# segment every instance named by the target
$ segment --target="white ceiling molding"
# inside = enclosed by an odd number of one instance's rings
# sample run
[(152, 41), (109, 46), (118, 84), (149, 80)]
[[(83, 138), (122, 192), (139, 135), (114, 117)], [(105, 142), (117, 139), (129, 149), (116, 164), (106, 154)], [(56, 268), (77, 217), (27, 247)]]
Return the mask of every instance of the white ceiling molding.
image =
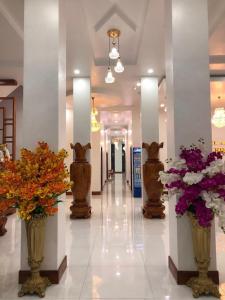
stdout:
[(137, 26), (136, 25), (124, 12), (117, 4), (114, 4), (103, 16), (95, 25), (94, 27), (96, 32), (100, 30), (106, 23), (107, 21), (115, 15), (117, 15), (134, 31), (136, 31)]
[(2, 15), (7, 21), (10, 25), (15, 31), (22, 40), (24, 39), (24, 35), (23, 30), (19, 25), (15, 19), (4, 4), (0, 2), (0, 12)]

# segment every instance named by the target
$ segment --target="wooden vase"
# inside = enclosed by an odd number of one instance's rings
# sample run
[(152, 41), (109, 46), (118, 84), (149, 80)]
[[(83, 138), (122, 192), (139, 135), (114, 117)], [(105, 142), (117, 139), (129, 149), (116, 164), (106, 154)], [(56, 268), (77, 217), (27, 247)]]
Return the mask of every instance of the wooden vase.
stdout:
[(148, 198), (144, 205), (143, 210), (143, 214), (145, 218), (166, 218), (164, 213), (165, 207), (162, 203), (160, 199), (163, 191), (163, 186), (159, 179), (159, 172), (164, 170), (164, 165), (160, 162), (159, 157), (159, 149), (163, 147), (163, 143), (159, 144), (155, 142), (151, 143), (152, 144), (143, 143), (142, 147), (146, 150), (148, 154), (148, 158), (143, 167), (143, 175), (144, 187)]
[(192, 231), (192, 237), (195, 260), (199, 274), (198, 277), (193, 277), (187, 282), (187, 286), (192, 287), (193, 297), (197, 298), (202, 295), (208, 295), (210, 294), (220, 299), (220, 294), (217, 285), (213, 282), (211, 278), (208, 277), (208, 271), (210, 263), (210, 251), (211, 231), (211, 227), (204, 227), (200, 226), (198, 221), (192, 213), (188, 213), (191, 225)]
[(26, 228), (27, 241), (28, 255), (28, 263), (31, 270), (31, 274), (26, 281), (22, 286), (20, 292), (19, 290), (18, 296), (21, 297), (27, 294), (36, 294), (40, 297), (44, 297), (45, 295), (46, 288), (51, 285), (50, 280), (46, 277), (40, 277), (40, 267), (43, 260), (43, 256), (45, 237), (45, 229), (46, 217), (42, 215), (38, 215), (25, 222)]
[(75, 161), (71, 164), (70, 169), (70, 179), (74, 183), (72, 188), (73, 200), (72, 204), (70, 208), (71, 212), (70, 219), (85, 218), (91, 218), (91, 208), (87, 200), (87, 197), (90, 191), (91, 183), (91, 167), (90, 163), (86, 160), (86, 151), (91, 148), (90, 142), (84, 146), (79, 143), (74, 144), (76, 145), (71, 144), (71, 148), (75, 151)]

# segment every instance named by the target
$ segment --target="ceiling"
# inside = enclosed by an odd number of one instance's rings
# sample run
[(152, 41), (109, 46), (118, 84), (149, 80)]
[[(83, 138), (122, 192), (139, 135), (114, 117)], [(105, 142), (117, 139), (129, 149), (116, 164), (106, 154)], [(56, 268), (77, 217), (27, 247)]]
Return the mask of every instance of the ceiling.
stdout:
[[(82, 76), (91, 76), (92, 84), (92, 92), (96, 99), (96, 106), (105, 113), (104, 118), (108, 115), (107, 125), (115, 112), (122, 114), (120, 124), (124, 125), (122, 120), (126, 120), (127, 112), (138, 106), (140, 95), (134, 88), (138, 79), (142, 76), (147, 75), (148, 68), (154, 68), (154, 75), (161, 79), (165, 74), (164, 44), (165, 34), (164, 0), (64, 0), (66, 4), (67, 36), (67, 95), (72, 94), (72, 81), (74, 68), (79, 68)], [(13, 78), (18, 80), (19, 84), (23, 84), (23, 20), (24, 0), (0, 0), (0, 36), (1, 40), (0, 55), (0, 78)], [(225, 0), (208, 0), (209, 10), (209, 39), (210, 69), (212, 75), (225, 75)], [(125, 73), (116, 75), (116, 83), (109, 85), (103, 83), (107, 68), (108, 40), (106, 33), (109, 28), (118, 27), (121, 31), (120, 46), (121, 58), (125, 66)], [(71, 97), (67, 98), (71, 101)]]

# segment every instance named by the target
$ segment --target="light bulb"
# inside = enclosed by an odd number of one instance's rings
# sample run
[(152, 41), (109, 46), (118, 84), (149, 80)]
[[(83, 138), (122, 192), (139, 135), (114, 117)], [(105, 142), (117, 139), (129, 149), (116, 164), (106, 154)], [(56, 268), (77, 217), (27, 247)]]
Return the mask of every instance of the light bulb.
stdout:
[(109, 54), (110, 59), (114, 60), (118, 58), (119, 58), (119, 53), (116, 47), (115, 48), (115, 44), (113, 42), (113, 46)]
[(115, 72), (118, 73), (122, 73), (124, 71), (124, 67), (121, 61), (120, 57), (119, 56), (116, 66), (114, 68)]
[(115, 77), (114, 79), (110, 66), (108, 69), (107, 76), (105, 78), (105, 82), (108, 83), (113, 83), (115, 81)]

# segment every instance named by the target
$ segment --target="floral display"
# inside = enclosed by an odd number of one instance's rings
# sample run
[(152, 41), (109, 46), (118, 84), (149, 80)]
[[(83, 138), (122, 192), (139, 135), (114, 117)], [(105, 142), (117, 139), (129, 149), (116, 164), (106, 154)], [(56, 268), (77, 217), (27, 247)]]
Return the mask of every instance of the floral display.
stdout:
[(181, 147), (180, 158), (173, 161), (169, 161), (169, 167), (167, 171), (160, 172), (160, 179), (168, 193), (168, 195), (163, 195), (163, 200), (170, 198), (173, 195), (177, 195), (178, 200), (175, 209), (178, 216), (184, 215), (184, 213), (189, 212), (193, 213), (201, 226), (206, 227), (210, 226), (215, 214), (219, 219), (219, 224), (225, 232), (225, 166), (222, 154), (218, 152), (213, 152), (207, 155), (204, 152), (201, 148), (194, 145), (188, 148)]
[(12, 161), (6, 160), (4, 163), (4, 169), (0, 176), (0, 199), (2, 199), (1, 204), (3, 206), (9, 203), (18, 209), (19, 216), (24, 220), (29, 220), (33, 215), (42, 214), (49, 216), (54, 215), (57, 211), (58, 197), (72, 187), (68, 179), (69, 175), (66, 167), (64, 161), (67, 155), (66, 151), (62, 150), (56, 153), (50, 150), (48, 144), (43, 142), (39, 142), (35, 152), (25, 149), (21, 149), (21, 158), (17, 161)]

